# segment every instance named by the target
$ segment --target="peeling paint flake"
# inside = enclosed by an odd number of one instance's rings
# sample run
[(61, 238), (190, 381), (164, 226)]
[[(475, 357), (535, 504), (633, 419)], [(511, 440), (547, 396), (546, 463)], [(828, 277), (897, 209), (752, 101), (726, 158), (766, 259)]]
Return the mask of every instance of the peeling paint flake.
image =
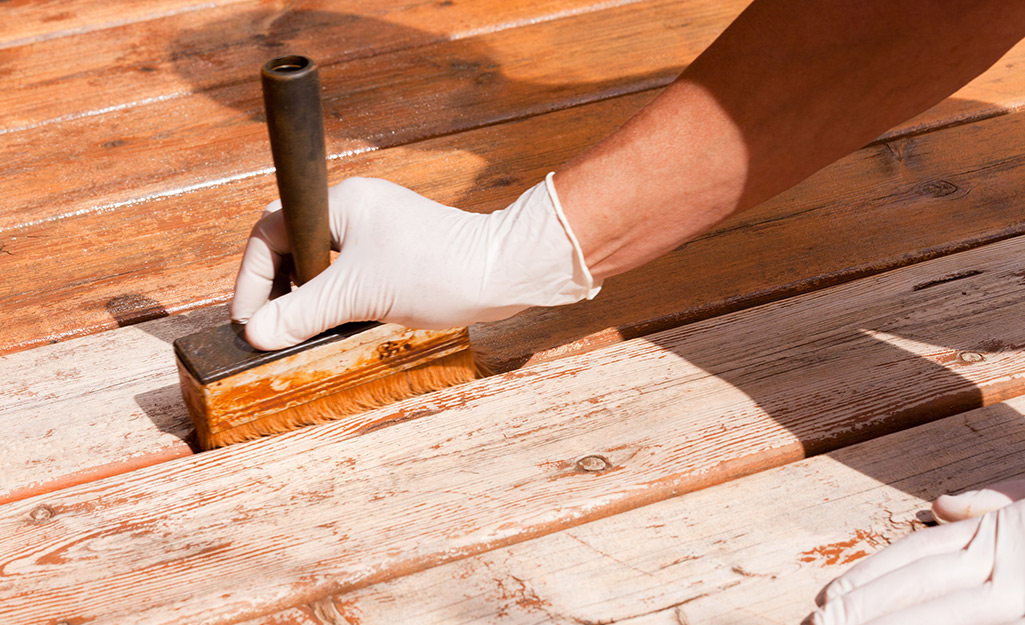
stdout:
[(871, 554), (888, 543), (885, 537), (875, 532), (858, 529), (853, 537), (848, 540), (819, 546), (807, 551), (803, 551), (799, 560), (804, 563), (817, 563), (823, 566), (846, 566)]

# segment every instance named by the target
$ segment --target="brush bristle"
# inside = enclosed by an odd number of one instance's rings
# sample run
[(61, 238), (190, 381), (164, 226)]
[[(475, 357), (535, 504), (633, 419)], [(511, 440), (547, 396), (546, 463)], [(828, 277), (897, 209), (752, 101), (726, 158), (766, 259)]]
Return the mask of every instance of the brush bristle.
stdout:
[(469, 348), (394, 374), (340, 390), (335, 393), (213, 434), (203, 427), (197, 427), (197, 438), (203, 449), (211, 449), (295, 429), (303, 426), (323, 423), (388, 405), (407, 398), (450, 387), (484, 377), (490, 374)]

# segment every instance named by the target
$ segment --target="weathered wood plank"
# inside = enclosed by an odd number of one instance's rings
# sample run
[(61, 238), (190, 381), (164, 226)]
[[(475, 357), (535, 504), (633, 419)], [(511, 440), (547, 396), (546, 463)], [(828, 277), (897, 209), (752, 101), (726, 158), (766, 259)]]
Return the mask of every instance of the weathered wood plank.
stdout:
[[(536, 310), (480, 329), (475, 339), (509, 367), (539, 354), (541, 358), (703, 317), (1022, 232), (1025, 219), (1020, 209), (1022, 164), (1018, 149), (1025, 135), (1025, 115), (1014, 114), (869, 147), (837, 163), (784, 194), (648, 266), (610, 280), (597, 300), (569, 308)], [(270, 174), (181, 195), (157, 199), (127, 211), (82, 215), (55, 223), (22, 228), (0, 237), (0, 264), (7, 278), (0, 285), (0, 302), (7, 320), (0, 334), (0, 354), (115, 326), (110, 302), (125, 302), (116, 315), (121, 323), (153, 317), (153, 307), (131, 303), (152, 301), (172, 313), (228, 298), (244, 239), (256, 214), (275, 193)], [(360, 174), (390, 178), (444, 202), (486, 211), (502, 206), (548, 171), (602, 136), (598, 129), (622, 122), (650, 97), (644, 93), (403, 147), (368, 153), (330, 163), (331, 179)], [(63, 302), (59, 314), (49, 311), (53, 301)]]
[(505, 321), (478, 326), (474, 339), (477, 345), (493, 354), (496, 368), (512, 367), (590, 348), (867, 275), (1025, 232), (1025, 214), (1020, 209), (1025, 193), (1021, 183), (1025, 158), (1018, 147), (1025, 138), (1025, 115), (1012, 115), (870, 146), (839, 161), (786, 192), (644, 267), (607, 280), (602, 293), (593, 301), (556, 309), (532, 309)]
[[(151, 101), (162, 104), (197, 92), (235, 107), (231, 92), (216, 88), (253, 82), (263, 61), (287, 51), (300, 51), (316, 60), (335, 89), (327, 95), (342, 99), (338, 107), (347, 120), (392, 111), (409, 93), (391, 95), (397, 100), (387, 107), (383, 101), (388, 88), (409, 90), (444, 79), (418, 105), (445, 97), (448, 91), (475, 86), (485, 101), (505, 82), (581, 91), (586, 84), (616, 79), (627, 84), (631, 77), (654, 72), (651, 80), (664, 85), (744, 8), (747, 0), (612, 3), (581, 0), (522, 3), (494, 2), (454, 3), (425, 12), (422, 4), (386, 2), (305, 2), (284, 9), (273, 2), (250, 0), (83, 35), (43, 41), (18, 48), (19, 70), (0, 75), (0, 103), (7, 112), (0, 124), (0, 132), (99, 114)], [(378, 135), (414, 120), (398, 114), (370, 125)], [(372, 85), (378, 96), (370, 101), (346, 98), (353, 92), (364, 92)], [(385, 60), (333, 68), (341, 63), (384, 54)], [(231, 112), (214, 109), (206, 113), (214, 126)], [(575, 40), (589, 41), (594, 49), (584, 50)], [(466, 101), (470, 96), (448, 95), (453, 102)], [(350, 136), (361, 136), (358, 128), (346, 128)], [(539, 67), (539, 56), (553, 57)], [(438, 106), (439, 114), (454, 113)]]
[[(1025, 304), (1020, 295), (1025, 273), (1025, 239), (1019, 238), (568, 358), (478, 381), (339, 422), (177, 460), (0, 506), (0, 606), (11, 624), (58, 618), (104, 623), (131, 617), (136, 623), (220, 622), (267, 613), (333, 593), (344, 592), (625, 511), (889, 432), (1025, 393)], [(867, 464), (857, 470), (878, 481), (887, 478)]]
[(170, 343), (176, 338), (225, 321), (227, 313), (221, 306), (170, 317), (56, 345), (45, 346), (10, 356), (0, 356), (0, 422), (5, 433), (0, 442), (0, 502), (46, 492), (191, 454), (190, 439), (193, 431), (182, 401)]
[[(676, 7), (649, 3), (485, 35), (341, 63), (324, 71), (329, 151), (336, 156), (410, 142), (666, 84), (728, 22), (727, 15), (714, 15), (684, 29), (660, 27), (676, 14)], [(123, 210), (145, 199), (267, 172), (269, 165), (257, 80), (241, 80), (168, 99), (161, 95), (147, 96), (142, 86), (150, 77), (123, 71), (120, 86), (137, 105), (124, 108), (95, 105), (106, 114), (63, 117), (52, 123), (7, 133), (0, 157), (18, 172), (5, 192), (0, 231), (27, 222), (46, 221), (85, 211)], [(1017, 106), (1013, 97), (994, 103), (962, 103), (910, 124), (916, 129)], [(60, 93), (12, 93), (12, 99), (28, 102), (86, 102), (102, 91), (59, 80), (54, 86)], [(248, 72), (254, 73), (262, 53), (254, 50)], [(558, 41), (559, 54), (552, 54), (543, 42)], [(996, 71), (982, 83), (997, 82), (1004, 72)], [(61, 151), (37, 148), (61, 144)], [(84, 91), (90, 98), (68, 96)], [(102, 79), (87, 76), (83, 79), (95, 83)]]
[[(644, 12), (627, 7), (354, 60), (322, 68), (329, 155), (332, 159), (536, 114), (665, 84), (729, 22), (725, 17), (689, 29), (658, 27), (676, 12), (661, 1), (647, 4)], [(0, 157), (18, 170), (1, 201), (8, 208), (0, 213), (0, 231), (28, 222), (48, 221), (84, 211), (125, 211), (140, 200), (268, 172), (271, 164), (256, 72), (268, 52), (255, 50), (241, 69), (250, 78), (171, 99), (140, 100), (138, 105), (88, 117), (75, 117), (6, 134)], [(643, 40), (659, 46), (657, 55), (637, 45)], [(141, 79), (125, 76), (124, 90)], [(382, 29), (355, 23), (354, 27), (371, 32)], [(34, 147), (61, 144), (58, 152)], [(73, 89), (76, 85), (59, 82), (56, 89)], [(207, 35), (221, 37), (223, 25)]]
[[(276, 196), (272, 173), (191, 192), (152, 199), (140, 207), (132, 205), (21, 228), (0, 235), (0, 265), (6, 279), (0, 283), (0, 305), (10, 316), (0, 334), (0, 354), (72, 335), (114, 326), (108, 303), (142, 296), (171, 312), (227, 298), (247, 234), (265, 204)], [(332, 181), (353, 175), (381, 176), (411, 186), (441, 201), (489, 210), (543, 176), (551, 162), (569, 159), (584, 141), (595, 141), (594, 114), (606, 122), (625, 121), (650, 95), (646, 94), (600, 103), (592, 112), (564, 111), (543, 118), (543, 124), (528, 120), (397, 148), (362, 154), (328, 163)], [(496, 171), (487, 166), (490, 157), (515, 161), (515, 169), (535, 179), (518, 179), (508, 170)], [(540, 148), (542, 138), (556, 141), (565, 136), (565, 143)], [(50, 303), (60, 301), (63, 309), (57, 316), (48, 310)], [(122, 323), (134, 313), (127, 306), (120, 313)], [(469, 150), (465, 146), (477, 146), (484, 156)], [(538, 147), (536, 154), (523, 146)], [(139, 310), (144, 317), (153, 311)]]
[(1024, 475), (1019, 459), (1025, 451), (1025, 400), (1019, 398), (723, 484), (343, 595), (338, 595), (243, 624), (248, 625), (422, 624), (501, 623), (511, 625), (543, 622), (552, 624), (727, 623), (734, 625), (797, 624), (813, 610), (815, 594), (830, 580), (858, 560), (922, 526), (928, 518), (928, 502), (944, 492), (957, 492)]
[[(147, 101), (164, 101), (190, 93), (252, 80), (253, 68), (284, 49), (302, 50), (325, 67), (342, 61), (555, 20), (565, 25), (555, 30), (520, 28), (517, 32), (544, 34), (523, 37), (542, 47), (597, 35), (596, 55), (609, 45), (606, 34), (592, 33), (593, 28), (618, 30), (620, 43), (634, 41), (625, 57), (602, 63), (579, 63), (571, 72), (562, 67), (541, 79), (565, 84), (571, 78), (593, 83), (596, 75), (621, 77), (643, 73), (637, 65), (660, 57), (670, 68), (682, 66), (747, 5), (747, 0), (674, 2), (672, 8), (657, 2), (610, 3), (581, 0), (522, 3), (453, 3), (428, 9), (421, 3), (372, 2), (348, 3), (304, 2), (284, 10), (268, 0), (240, 0), (229, 3), (172, 6), (169, 2), (149, 3), (142, 16), (130, 17), (133, 7), (118, 5), (116, 26), (62, 25), (41, 38), (32, 37), (7, 57), (21, 59), (16, 70), (0, 74), (0, 103), (6, 111), (0, 132), (99, 113)], [(1025, 46), (1019, 46), (1002, 59), (995, 68), (914, 124), (918, 130), (1020, 107), (1023, 77), (1013, 68), (1020, 64)], [(519, 70), (527, 54), (502, 45), (477, 47), (480, 54), (491, 52), (506, 71)], [(61, 17), (75, 19), (97, 7), (89, 3), (61, 4)], [(51, 25), (61, 19), (48, 13), (39, 17)], [(568, 56), (579, 60), (589, 55), (574, 49)], [(596, 19), (563, 19), (594, 12)], [(19, 8), (38, 10), (49, 3), (34, 3)], [(624, 12), (633, 13), (631, 23), (623, 23)], [(666, 76), (652, 77), (663, 84)]]
[[(176, 99), (75, 120), (71, 132), (44, 131), (33, 140), (12, 139), (5, 163), (15, 173), (4, 197), (14, 208), (0, 212), (0, 221), (13, 229), (0, 234), (0, 264), (5, 274), (0, 299), (13, 316), (0, 335), (0, 354), (112, 327), (115, 321), (107, 309), (109, 302), (153, 300), (172, 313), (227, 298), (243, 238), (255, 212), (274, 192), (266, 168), (235, 167), (266, 148), (261, 125), (249, 116), (257, 111), (255, 86), (228, 85), (192, 96), (193, 110)], [(348, 65), (351, 79), (390, 82), (421, 95), (411, 110), (390, 101), (376, 101), (375, 90), (340, 91), (342, 119), (335, 119), (337, 151), (369, 149), (419, 136), (579, 103), (583, 97), (601, 97), (668, 79), (678, 55), (693, 55), (726, 19), (717, 4), (697, 0), (682, 9), (690, 21), (682, 25), (668, 5), (652, 1), (628, 6), (576, 5), (557, 11), (550, 5), (541, 25), (501, 30), (516, 19), (483, 27), (482, 8), (466, 9), (478, 17), (454, 20), (468, 38), (432, 47), (433, 65), (424, 68), (424, 51), (402, 51)], [(443, 200), (485, 211), (508, 202), (517, 192), (621, 122), (624, 102), (636, 107), (650, 95), (600, 108), (580, 109), (581, 121), (571, 115), (548, 117), (533, 127), (507, 124), (481, 132), (415, 143), (415, 152), (389, 152), (386, 159), (342, 159), (336, 174), (389, 175), (403, 164), (374, 167), (390, 158), (432, 159), (418, 176), (410, 167), (395, 174), (402, 182)], [(1013, 104), (1012, 56), (974, 84), (996, 103), (953, 99), (905, 128), (915, 131), (988, 115)], [(676, 320), (680, 311), (669, 306), (657, 311), (627, 314), (582, 328), (571, 322), (562, 336), (545, 329), (547, 346), (531, 345), (533, 351), (552, 349), (588, 334), (668, 316)], [(452, 92), (438, 126), (424, 129), (419, 104), (435, 102)], [(986, 226), (974, 223), (969, 237), (984, 241), (1016, 231), (1015, 226), (979, 234)], [(565, 57), (536, 54), (551, 39), (576, 52)], [(120, 322), (150, 318), (152, 310), (145, 307), (123, 313)], [(474, 42), (487, 40), (492, 60), (482, 64)], [(428, 16), (420, 4), (390, 16)], [(941, 245), (961, 235), (939, 233), (927, 246)], [(869, 271), (893, 264), (883, 251), (884, 260), (864, 262)], [(754, 286), (757, 291), (790, 292), (771, 282)], [(489, 64), (500, 58), (500, 80), (478, 80), (496, 74)], [(157, 117), (138, 127), (139, 107)], [(219, 122), (229, 138), (222, 141), (209, 131)], [(56, 159), (50, 145), (66, 145), (68, 154)], [(57, 315), (49, 311), (52, 300), (66, 304)], [(521, 350), (505, 359), (511, 363), (530, 355)], [(715, 301), (701, 300), (690, 307), (715, 308)], [(652, 54), (637, 42), (658, 47), (660, 54)], [(50, 101), (81, 101), (51, 94)], [(152, 134), (169, 134), (161, 144)], [(524, 107), (513, 113), (509, 101)], [(247, 112), (231, 108), (246, 103)], [(56, 89), (69, 88), (62, 78)], [(687, 258), (688, 273), (696, 266)]]
[[(86, 0), (8, 0), (3, 4), (4, 18), (0, 30), (0, 50), (23, 46), (38, 41), (68, 37), (82, 33), (98, 31), (115, 27), (119, 25), (150, 21), (164, 16), (208, 10), (212, 3), (195, 0), (125, 0), (115, 3), (99, 3)], [(217, 0), (219, 5), (229, 4), (233, 0)]]
[[(288, 3), (287, 8), (274, 0), (218, 0), (214, 2), (201, 2), (197, 0), (127, 0), (112, 4), (100, 4), (86, 0), (7, 0), (4, 7), (5, 13), (4, 29), (0, 31), (0, 49), (29, 45), (35, 42), (59, 38), (70, 38), (82, 33), (115, 29), (121, 26), (144, 22), (155, 22), (164, 17), (193, 12), (213, 16), (229, 4), (238, 15), (248, 11), (273, 11), (279, 15), (291, 9), (314, 11), (325, 9), (359, 15), (375, 16), (387, 15), (390, 21), (409, 26), (427, 26), (440, 31), (464, 26), (475, 21), (485, 23), (477, 29), (484, 33), (491, 29), (507, 27), (625, 4), (631, 0), (614, 0), (610, 2), (595, 2), (591, 0), (526, 0), (515, 3), (518, 7), (502, 7), (503, 3), (490, 1), (425, 3), (414, 0), (343, 0), (339, 1), (309, 0)], [(511, 10), (500, 27), (491, 20), (497, 12)], [(233, 33), (224, 32), (225, 41), (232, 41)]]

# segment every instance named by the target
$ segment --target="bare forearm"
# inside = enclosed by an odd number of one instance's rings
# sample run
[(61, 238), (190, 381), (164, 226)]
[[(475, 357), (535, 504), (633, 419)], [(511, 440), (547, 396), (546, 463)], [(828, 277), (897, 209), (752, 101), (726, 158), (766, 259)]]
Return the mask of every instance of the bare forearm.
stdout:
[(992, 65), (1025, 34), (1025, 3), (990, 0), (965, 1), (879, 0), (860, 2), (757, 0), (667, 89), (620, 130), (558, 171), (554, 183), (594, 276), (600, 279), (636, 267), (699, 235), (727, 217), (770, 198), (837, 159), (865, 145), (886, 130), (936, 104)]

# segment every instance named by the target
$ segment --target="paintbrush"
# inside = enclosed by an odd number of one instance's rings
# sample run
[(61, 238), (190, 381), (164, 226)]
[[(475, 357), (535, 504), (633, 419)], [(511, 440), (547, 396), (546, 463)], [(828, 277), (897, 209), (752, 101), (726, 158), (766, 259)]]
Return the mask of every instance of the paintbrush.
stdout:
[[(232, 323), (180, 338), (174, 342), (182, 393), (202, 448), (209, 449), (351, 415), (416, 395), (473, 380), (486, 374), (471, 352), (467, 328), (435, 331), (414, 330), (394, 324), (365, 322), (345, 324), (296, 346), (273, 352), (256, 351), (244, 339), (244, 325)], [(266, 62), (261, 71), (268, 130), (297, 286), (306, 283), (330, 265), (330, 242), (325, 139), (317, 64), (303, 56), (284, 56)]]

